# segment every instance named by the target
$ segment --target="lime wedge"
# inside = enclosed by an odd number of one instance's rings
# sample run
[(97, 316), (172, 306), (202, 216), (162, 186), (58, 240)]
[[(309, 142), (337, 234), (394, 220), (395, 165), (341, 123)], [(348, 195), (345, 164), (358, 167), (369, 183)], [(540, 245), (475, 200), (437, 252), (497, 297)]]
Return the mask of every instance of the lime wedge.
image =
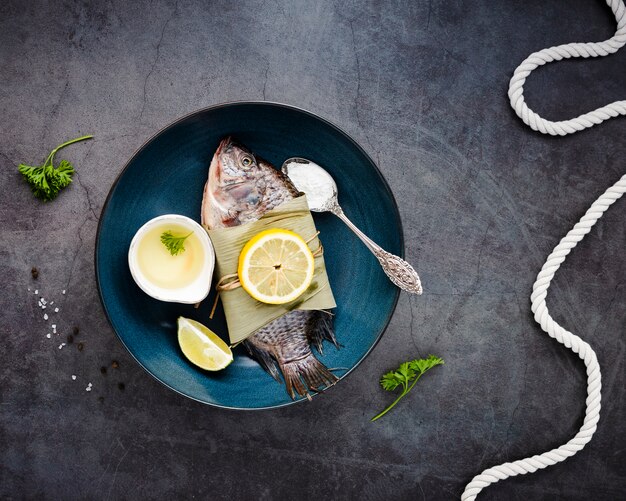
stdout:
[(203, 369), (210, 371), (216, 371), (221, 370), (228, 366), (233, 360), (233, 355), (231, 350), (227, 344), (216, 334), (199, 322), (181, 316), (178, 319), (178, 341), (181, 349), (186, 358), (194, 364)]

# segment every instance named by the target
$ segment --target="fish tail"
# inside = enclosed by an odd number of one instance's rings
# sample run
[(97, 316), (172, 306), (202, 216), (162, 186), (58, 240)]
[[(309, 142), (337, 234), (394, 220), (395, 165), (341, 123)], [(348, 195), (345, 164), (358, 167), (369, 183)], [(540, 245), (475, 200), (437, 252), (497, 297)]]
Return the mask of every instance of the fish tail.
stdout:
[(330, 311), (324, 310), (316, 310), (312, 312), (307, 331), (307, 336), (309, 343), (313, 345), (321, 355), (323, 352), (323, 341), (325, 340), (331, 342), (336, 348), (340, 348), (336, 339), (334, 331), (334, 315)]
[(245, 346), (252, 357), (257, 360), (264, 370), (270, 374), (277, 382), (281, 382), (277, 363), (270, 353), (256, 346), (250, 341), (243, 341), (244, 346)]
[(311, 353), (302, 358), (281, 364), (280, 367), (284, 378), (286, 389), (293, 400), (296, 393), (300, 396), (308, 395), (307, 388), (316, 391), (325, 386), (331, 386), (339, 379)]

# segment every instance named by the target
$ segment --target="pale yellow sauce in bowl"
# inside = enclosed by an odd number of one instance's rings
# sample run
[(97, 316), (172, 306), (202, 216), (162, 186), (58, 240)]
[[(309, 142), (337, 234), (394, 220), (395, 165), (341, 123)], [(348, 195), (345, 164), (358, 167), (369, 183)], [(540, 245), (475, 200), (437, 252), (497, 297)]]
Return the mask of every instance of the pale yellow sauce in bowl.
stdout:
[[(207, 232), (196, 222), (186, 216), (168, 214), (150, 220), (139, 229), (131, 242), (128, 255), (129, 268), (136, 283), (147, 294), (162, 301), (192, 304), (202, 301), (209, 293), (215, 261), (215, 253)], [(183, 243), (184, 250), (174, 256), (161, 240), (161, 236), (168, 231), (175, 237), (185, 237)]]

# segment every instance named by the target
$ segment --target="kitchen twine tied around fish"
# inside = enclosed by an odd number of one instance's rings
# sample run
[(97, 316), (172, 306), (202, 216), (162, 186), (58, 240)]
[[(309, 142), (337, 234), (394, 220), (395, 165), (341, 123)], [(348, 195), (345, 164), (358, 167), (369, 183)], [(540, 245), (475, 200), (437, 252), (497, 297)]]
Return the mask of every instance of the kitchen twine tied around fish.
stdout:
[[(238, 273), (232, 273), (223, 276), (217, 283), (215, 287), (217, 292), (228, 291), (236, 289), (242, 286), (239, 277)], [(317, 240), (317, 249), (311, 249), (313, 257), (316, 258), (323, 255), (324, 249), (322, 244), (318, 237), (320, 233), (319, 229), (314, 235), (304, 242), (310, 247), (310, 245), (313, 240)], [(215, 298), (209, 317), (212, 320), (220, 297), (218, 293)]]
[[(590, 441), (597, 428), (601, 404), (601, 373), (597, 357), (590, 345), (558, 324), (551, 316), (546, 305), (547, 293), (554, 275), (569, 253), (584, 237), (610, 206), (623, 196), (626, 191), (626, 174), (595, 201), (580, 220), (559, 243), (548, 257), (536, 279), (531, 297), (531, 310), (536, 321), (547, 334), (577, 354), (585, 363), (587, 375), (587, 394), (585, 415), (582, 427), (574, 437), (559, 447), (535, 456), (501, 464), (487, 469), (472, 479), (461, 496), (462, 501), (473, 501), (482, 490), (491, 484), (510, 477), (530, 473), (556, 464), (576, 454)], [(572, 43), (544, 49), (531, 55), (519, 65), (510, 81), (509, 93), (510, 103), (519, 117), (534, 130), (545, 134), (564, 136), (597, 125), (606, 120), (626, 114), (626, 101), (617, 101), (570, 120), (555, 122), (546, 120), (528, 108), (523, 97), (523, 86), (530, 73), (538, 67), (547, 63), (575, 57), (602, 57), (616, 52), (626, 44), (626, 6), (622, 0), (606, 0), (617, 20), (617, 29), (613, 37), (603, 42), (581, 43)]]
[[(303, 195), (287, 201), (267, 212), (258, 220), (237, 226), (207, 230), (214, 246), (216, 257), (216, 275), (219, 279), (216, 288), (218, 293), (210, 315), (213, 316), (219, 297), (225, 314), (230, 342), (234, 345), (246, 339), (247, 337), (277, 318), (295, 309), (310, 310), (327, 310), (337, 307), (326, 271), (323, 247), (319, 238), (320, 233), (317, 229), (307, 203), (306, 196)], [(301, 296), (291, 303), (275, 305), (265, 304), (253, 298), (240, 286), (237, 273), (240, 251), (249, 240), (260, 232), (272, 228), (289, 230), (308, 238), (307, 242), (314, 255), (314, 275), (310, 286)]]

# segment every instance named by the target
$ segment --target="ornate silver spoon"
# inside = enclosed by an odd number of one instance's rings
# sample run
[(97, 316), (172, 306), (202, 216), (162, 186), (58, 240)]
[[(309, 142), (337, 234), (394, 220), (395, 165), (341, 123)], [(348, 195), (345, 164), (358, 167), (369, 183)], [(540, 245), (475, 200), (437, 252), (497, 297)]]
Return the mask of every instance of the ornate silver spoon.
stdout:
[(317, 164), (304, 158), (294, 157), (286, 160), (282, 167), (282, 172), (290, 178), (298, 190), (306, 194), (310, 210), (316, 212), (331, 212), (342, 220), (363, 242), (366, 246), (378, 259), (384, 271), (393, 283), (400, 288), (410, 293), (422, 294), (422, 288), (420, 279), (417, 273), (411, 265), (403, 259), (384, 250), (355, 226), (344, 213), (338, 202), (338, 191), (335, 181), (329, 173)]

